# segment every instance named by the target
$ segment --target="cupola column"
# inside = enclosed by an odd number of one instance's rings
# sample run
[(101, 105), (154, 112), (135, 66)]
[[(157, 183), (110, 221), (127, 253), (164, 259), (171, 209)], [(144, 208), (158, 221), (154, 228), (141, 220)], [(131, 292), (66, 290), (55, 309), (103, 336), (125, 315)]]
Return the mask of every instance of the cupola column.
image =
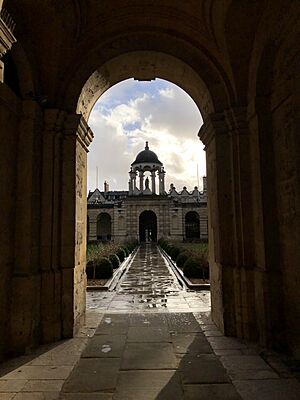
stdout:
[(156, 192), (156, 184), (155, 180), (156, 178), (154, 169), (152, 172), (151, 170), (151, 176), (152, 190), (152, 194), (155, 194)]
[(140, 187), (140, 189), (139, 187), (141, 194), (144, 190), (144, 173), (143, 171), (139, 171)]
[(129, 173), (130, 178), (129, 185), (129, 195), (132, 195), (136, 187), (136, 172), (131, 168), (130, 172)]
[(159, 194), (161, 195), (165, 194), (165, 172), (163, 168), (159, 171)]

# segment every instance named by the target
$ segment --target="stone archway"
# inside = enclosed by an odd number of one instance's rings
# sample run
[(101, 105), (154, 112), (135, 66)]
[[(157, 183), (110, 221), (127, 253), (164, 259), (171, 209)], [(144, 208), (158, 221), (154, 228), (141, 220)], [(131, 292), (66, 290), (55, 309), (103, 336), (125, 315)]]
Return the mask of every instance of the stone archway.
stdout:
[[(127, 78), (146, 79), (163, 78), (177, 84), (190, 94), (201, 111), (204, 120), (199, 135), (206, 147), (209, 208), (209, 252), (211, 272), (212, 317), (224, 333), (258, 341), (265, 345), (278, 340), (269, 320), (276, 312), (274, 301), (264, 301), (266, 282), (269, 278), (266, 266), (277, 254), (276, 245), (267, 239), (268, 226), (278, 226), (276, 237), (280, 246), (280, 265), (284, 266), (283, 290), (269, 284), (270, 300), (283, 295), (286, 343), (295, 353), (300, 354), (299, 327), (295, 323), (300, 314), (296, 285), (299, 280), (299, 140), (296, 134), (299, 109), (298, 83), (299, 79), (299, 3), (294, 1), (248, 2), (241, 7), (241, 1), (216, 2), (211, 0), (199, 2), (162, 1), (158, 2), (119, 1), (83, 2), (67, 0), (42, 2), (9, 0), (4, 3), (17, 25), (14, 32), (18, 43), (12, 53), (20, 82), (21, 97), (14, 93), (5, 83), (0, 85), (2, 139), (0, 181), (5, 190), (1, 211), (2, 220), (1, 261), (2, 281), (0, 323), (8, 345), (0, 348), (0, 353), (22, 351), (39, 342), (47, 342), (71, 336), (84, 319), (85, 305), (86, 187), (86, 154), (93, 135), (87, 124), (90, 110), (99, 96), (112, 85)], [(279, 83), (276, 89), (272, 83), (266, 88), (269, 92), (259, 94), (252, 88), (261, 72)], [(275, 45), (272, 65), (259, 60), (268, 40)], [(270, 217), (266, 183), (276, 195), (277, 207)], [(263, 157), (273, 151), (273, 162), (264, 170)], [(265, 124), (264, 113), (266, 102), (270, 125)], [(264, 127), (273, 130), (265, 135)]]
[(156, 213), (150, 210), (145, 210), (140, 214), (139, 219), (139, 236), (140, 242), (156, 242), (157, 240), (157, 218)]

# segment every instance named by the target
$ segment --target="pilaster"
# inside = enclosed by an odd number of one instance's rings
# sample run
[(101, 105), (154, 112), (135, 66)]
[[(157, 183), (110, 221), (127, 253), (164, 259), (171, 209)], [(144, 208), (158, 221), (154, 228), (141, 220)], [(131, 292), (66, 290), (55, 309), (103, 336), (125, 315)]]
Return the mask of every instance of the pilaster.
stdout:
[(208, 206), (209, 220), (209, 252), (211, 275), (212, 308), (213, 318), (220, 328), (227, 334), (250, 339), (257, 334), (255, 319), (255, 312), (253, 278), (253, 268), (254, 262), (252, 250), (252, 222), (251, 169), (249, 161), (249, 139), (245, 109), (238, 108), (211, 115), (200, 129), (199, 136), (205, 145), (207, 160)]

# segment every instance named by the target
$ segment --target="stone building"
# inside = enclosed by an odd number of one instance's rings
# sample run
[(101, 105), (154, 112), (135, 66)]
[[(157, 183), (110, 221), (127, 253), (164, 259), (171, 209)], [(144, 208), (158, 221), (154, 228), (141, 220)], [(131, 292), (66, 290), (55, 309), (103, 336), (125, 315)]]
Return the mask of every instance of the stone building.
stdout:
[[(203, 192), (199, 192), (197, 187), (190, 193), (185, 186), (182, 191), (178, 193), (172, 184), (169, 191), (165, 192), (165, 171), (163, 165), (154, 152), (149, 149), (147, 141), (145, 150), (141, 151), (131, 165), (129, 176), (129, 191), (109, 191), (108, 184), (104, 182), (104, 191), (100, 193), (99, 189), (89, 193), (87, 201), (88, 215), (88, 241), (105, 240), (112, 240), (116, 242), (124, 242), (133, 240), (144, 241), (156, 241), (161, 237), (179, 241), (188, 240), (207, 240), (208, 236), (207, 203), (207, 194), (206, 177), (203, 178)], [(149, 176), (152, 180), (150, 185)]]
[(300, 304), (299, 300), (300, 268), (300, 139), (299, 131), (300, 105), (300, 2), (293, 0), (254, 1), (104, 0), (46, 0), (0, 0), (0, 31), (0, 67), (4, 74), (0, 88), (0, 202), (0, 359), (10, 354), (20, 353), (35, 345), (73, 336), (85, 319), (86, 209), (86, 167), (88, 147), (94, 136), (88, 125), (89, 115), (96, 101), (106, 90), (122, 80), (133, 78), (140, 80), (165, 79), (178, 85), (192, 97), (202, 114), (203, 122), (198, 138), (205, 144), (208, 187), (208, 222), (212, 312), (212, 318), (223, 333), (256, 342), (263, 346), (287, 349), (295, 356), (300, 357)]

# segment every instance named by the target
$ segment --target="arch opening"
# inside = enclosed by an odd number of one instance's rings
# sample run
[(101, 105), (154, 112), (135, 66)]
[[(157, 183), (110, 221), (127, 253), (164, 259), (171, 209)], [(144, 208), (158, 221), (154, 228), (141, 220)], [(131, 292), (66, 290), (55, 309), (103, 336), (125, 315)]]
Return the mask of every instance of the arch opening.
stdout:
[(139, 81), (151, 81), (157, 79), (162, 79), (173, 83), (183, 89), (195, 102), (203, 118), (214, 112), (214, 107), (212, 98), (208, 89), (201, 77), (187, 63), (176, 57), (156, 51), (132, 51), (118, 56), (108, 61), (98, 68), (92, 74), (85, 83), (81, 90), (77, 104), (76, 112), (83, 115), (87, 121), (96, 102), (103, 93), (116, 84), (122, 81), (132, 78)]
[(100, 213), (97, 217), (97, 240), (104, 242), (110, 241), (111, 240), (112, 230), (112, 225), (111, 216), (107, 213)]
[(157, 240), (157, 218), (156, 213), (150, 210), (145, 210), (140, 214), (139, 219), (139, 236), (140, 242), (156, 242)]
[(189, 211), (185, 216), (185, 236), (187, 240), (199, 240), (200, 238), (200, 219), (198, 213), (194, 211)]

